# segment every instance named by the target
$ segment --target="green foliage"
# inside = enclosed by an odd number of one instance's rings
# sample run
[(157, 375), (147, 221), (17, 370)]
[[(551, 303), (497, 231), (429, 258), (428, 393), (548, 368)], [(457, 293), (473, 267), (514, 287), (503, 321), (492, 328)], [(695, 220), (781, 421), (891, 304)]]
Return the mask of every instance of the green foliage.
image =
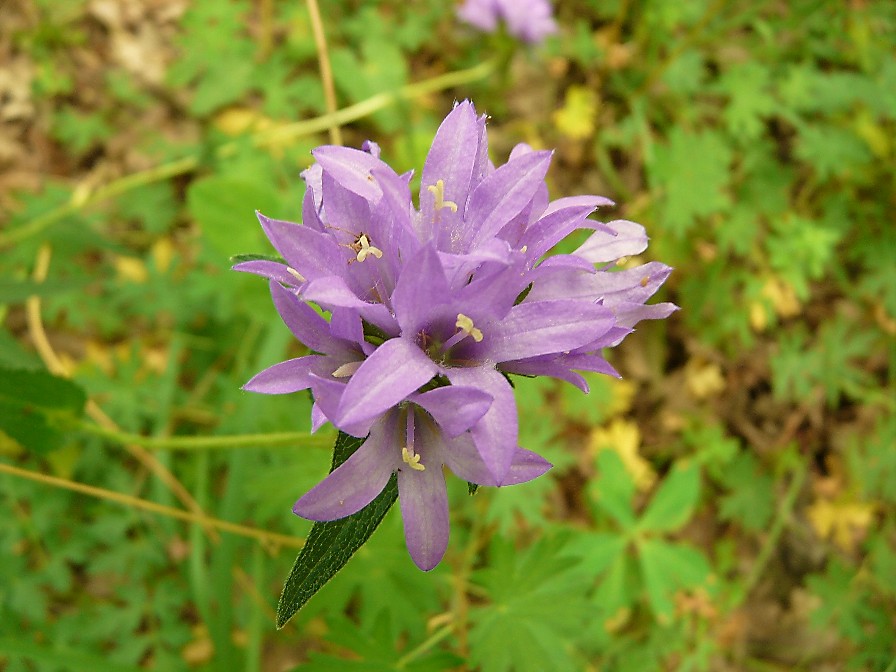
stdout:
[[(351, 557), (368, 539), (376, 529), (397, 498), (397, 481), (394, 475), (386, 487), (372, 502), (353, 515), (333, 521), (315, 523), (286, 581), (277, 609), (277, 627), (281, 629), (307, 601), (348, 562)], [(335, 446), (331, 471), (336, 469), (356, 451), (363, 441), (340, 432)]]
[[(346, 146), (373, 138), (396, 168), (419, 172), (438, 122), (454, 100), (470, 97), (489, 118), (491, 159), (502, 162), (516, 142), (557, 149), (548, 179), (552, 197), (599, 192), (620, 202), (595, 218), (631, 218), (646, 225), (652, 244), (644, 256), (676, 267), (661, 298), (683, 306), (667, 325), (641, 324), (612, 360), (636, 390), (630, 405), (619, 406), (610, 379), (588, 375), (591, 395), (552, 380), (515, 377), (521, 443), (555, 464), (549, 475), (526, 484), (468, 494), (465, 483), (449, 478), (453, 536), (444, 563), (425, 575), (408, 558), (400, 516), (393, 510), (358, 552), (318, 529), (308, 539), (330, 541), (335, 564), (318, 576), (299, 567), (295, 608), (348, 556), (352, 558), (281, 631), (274, 630), (274, 600), (292, 559), (276, 540), (254, 541), (9, 474), (0, 474), (0, 666), (9, 672), (80, 669), (415, 670), (689, 670), (829, 667), (867, 672), (887, 669), (893, 659), (892, 614), (896, 613), (894, 355), (896, 284), (892, 214), (896, 72), (893, 3), (598, 1), (554, 2), (561, 35), (536, 48), (489, 40), (457, 22), (451, 2), (320, 2), (339, 108), (495, 57), (507, 60), (488, 80), (411, 96), (341, 127)], [(298, 221), (303, 187), (297, 177), (327, 133), (264, 144), (256, 134), (327, 111), (310, 16), (304, 3), (201, 0), (172, 4), (39, 1), (4, 5), (0, 77), (3, 183), (0, 193), (0, 454), (1, 463), (173, 507), (186, 506), (156, 474), (167, 467), (208, 516), (281, 534), (307, 536), (313, 525), (290, 514), (291, 504), (326, 474), (325, 448), (302, 445), (268, 448), (265, 433), (306, 429), (311, 404), (307, 394), (255, 397), (238, 389), (259, 368), (303, 353), (271, 308), (265, 282), (226, 270), (234, 253), (270, 253), (252, 212)], [(160, 440), (257, 433), (259, 445), (232, 450), (150, 451), (148, 461), (83, 427), (86, 397), (125, 431)], [(554, 120), (572, 88), (594, 96), (587, 139), (569, 138)], [(25, 302), (39, 297), (43, 329), (74, 380), (46, 374)], [(622, 418), (642, 433), (633, 453), (594, 446), (593, 433)], [(722, 390), (700, 397), (688, 377), (692, 357), (718, 365)], [(765, 636), (769, 612), (789, 625), (786, 642)], [(51, 253), (47, 280), (33, 280), (42, 247)], [(807, 480), (787, 501), (796, 459)], [(633, 480), (633, 459), (654, 478)], [(819, 505), (836, 534), (818, 528)]]
[(0, 367), (0, 430), (29, 450), (39, 453), (45, 453), (61, 446), (65, 436), (64, 431), (72, 426), (83, 413), (86, 399), (83, 389), (70, 381), (52, 375), (46, 372)]

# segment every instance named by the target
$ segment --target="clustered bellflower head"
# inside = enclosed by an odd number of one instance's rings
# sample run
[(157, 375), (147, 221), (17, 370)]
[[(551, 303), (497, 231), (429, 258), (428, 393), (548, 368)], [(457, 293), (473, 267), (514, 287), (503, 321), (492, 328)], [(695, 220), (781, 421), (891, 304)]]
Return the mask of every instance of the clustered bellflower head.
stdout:
[(456, 13), (461, 20), (485, 32), (493, 32), (497, 29), (499, 21), (503, 21), (509, 34), (529, 44), (537, 44), (546, 37), (557, 32), (557, 26), (553, 18), (551, 6), (548, 0), (466, 0)]
[[(310, 389), (313, 395), (312, 425), (315, 430), (328, 421), (345, 433), (366, 439), (353, 455), (295, 503), (294, 513), (317, 522), (350, 516), (374, 500), (395, 472), (407, 546), (414, 562), (425, 571), (436, 566), (447, 550), (449, 527), (444, 467), (471, 483), (495, 487), (523, 483), (543, 474), (552, 466), (540, 456), (519, 446), (517, 410), (508, 374), (547, 375), (567, 381), (588, 392), (581, 370), (619, 376), (601, 354), (603, 348), (616, 346), (641, 319), (664, 318), (677, 308), (669, 303), (645, 305), (672, 270), (657, 261), (625, 270), (612, 270), (615, 260), (642, 252), (648, 244), (643, 226), (620, 219), (604, 224), (588, 218), (595, 209), (612, 203), (600, 196), (580, 196), (550, 201), (544, 179), (553, 154), (517, 144), (507, 163), (495, 168), (487, 154), (486, 122), (469, 101), (457, 104), (438, 129), (423, 169), (418, 208), (409, 191), (410, 174), (399, 175), (379, 158), (379, 147), (368, 141), (361, 150), (326, 145), (311, 152), (317, 162), (302, 174), (307, 184), (302, 225), (258, 216), (264, 231), (285, 262), (252, 259), (233, 268), (269, 278), (273, 301), (286, 326), (313, 353), (276, 364), (254, 376), (243, 389), (272, 395)], [(576, 229), (591, 229), (590, 237), (573, 254), (544, 256), (555, 244)]]

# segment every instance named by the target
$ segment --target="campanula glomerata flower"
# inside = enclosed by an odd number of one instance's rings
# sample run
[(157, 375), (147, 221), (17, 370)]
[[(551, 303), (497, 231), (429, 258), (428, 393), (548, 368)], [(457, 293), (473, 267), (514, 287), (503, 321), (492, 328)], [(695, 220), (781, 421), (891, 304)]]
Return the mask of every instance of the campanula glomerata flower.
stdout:
[[(519, 445), (517, 410), (508, 374), (554, 376), (588, 390), (580, 370), (618, 375), (601, 354), (603, 348), (617, 345), (640, 320), (664, 318), (677, 308), (669, 303), (645, 305), (672, 270), (657, 262), (619, 271), (613, 262), (644, 251), (648, 241), (642, 226), (621, 219), (604, 224), (588, 218), (596, 208), (613, 204), (600, 196), (580, 196), (550, 201), (544, 180), (552, 154), (518, 144), (506, 163), (496, 168), (488, 158), (485, 119), (466, 101), (456, 106), (440, 126), (424, 165), (417, 206), (410, 197), (410, 175), (399, 175), (380, 159), (378, 146), (369, 142), (360, 150), (325, 145), (311, 152), (317, 162), (303, 174), (307, 184), (302, 225), (258, 216), (283, 262), (253, 259), (233, 268), (268, 278), (275, 306), (289, 329), (313, 354), (276, 364), (253, 377), (244, 387), (257, 393), (280, 394), (310, 389), (313, 395), (312, 424), (315, 429), (328, 421), (345, 433), (367, 439), (348, 460), (297, 501), (294, 512), (317, 522), (341, 518), (357, 512), (377, 496), (396, 472), (408, 551), (420, 569), (432, 569), (446, 552), (449, 529), (444, 467), (473, 484), (499, 486), (523, 483), (545, 473), (552, 465)], [(545, 256), (554, 245), (576, 229), (592, 230), (588, 239), (572, 254)]]
[(485, 32), (495, 32), (500, 21), (504, 23), (509, 34), (529, 44), (537, 44), (546, 37), (557, 32), (557, 26), (552, 15), (551, 5), (548, 0), (466, 0), (456, 13), (461, 20)]

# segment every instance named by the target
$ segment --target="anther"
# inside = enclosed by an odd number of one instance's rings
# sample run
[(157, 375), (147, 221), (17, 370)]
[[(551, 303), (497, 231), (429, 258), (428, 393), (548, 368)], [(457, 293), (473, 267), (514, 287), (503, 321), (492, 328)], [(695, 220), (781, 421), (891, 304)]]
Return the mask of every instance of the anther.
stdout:
[(287, 272), (294, 277), (300, 282), (305, 282), (306, 279), (299, 272), (293, 268), (287, 265)]
[(425, 471), (425, 466), (419, 462), (421, 457), (419, 454), (415, 454), (409, 451), (407, 447), (402, 447), (402, 458), (405, 463), (409, 465), (411, 469), (418, 471)]
[(444, 181), (440, 178), (434, 185), (430, 185), (426, 188), (434, 195), (435, 200), (434, 207), (436, 211), (440, 210), (447, 207), (453, 212), (458, 212), (458, 205), (452, 201), (444, 199)]
[(471, 336), (477, 343), (483, 341), (483, 335), (480, 329), (475, 327), (472, 319), (462, 313), (458, 313), (456, 324), (455, 326), (467, 335)]

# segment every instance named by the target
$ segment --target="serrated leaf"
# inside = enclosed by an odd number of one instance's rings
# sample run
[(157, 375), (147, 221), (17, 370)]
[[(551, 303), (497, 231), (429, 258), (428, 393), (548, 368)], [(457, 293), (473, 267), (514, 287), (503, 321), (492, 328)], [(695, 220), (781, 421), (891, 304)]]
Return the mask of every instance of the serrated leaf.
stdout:
[(635, 517), (631, 502), (635, 489), (634, 481), (626, 469), (618, 453), (612, 450), (603, 450), (598, 453), (597, 460), (600, 477), (595, 486), (591, 488), (592, 494), (598, 507), (613, 518), (624, 530), (635, 526)]
[(665, 478), (638, 523), (638, 527), (643, 530), (668, 532), (677, 530), (689, 520), (699, 497), (700, 487), (700, 473), (697, 464), (691, 463), (685, 466), (676, 466)]
[(674, 614), (674, 595), (677, 590), (695, 587), (706, 582), (710, 572), (710, 568), (706, 559), (699, 550), (683, 544), (672, 544), (661, 540), (648, 539), (638, 542), (638, 557), (651, 609), (661, 622), (669, 622)]
[(219, 176), (210, 176), (196, 181), (190, 185), (187, 195), (187, 203), (190, 214), (200, 225), (204, 237), (216, 251), (229, 257), (239, 250), (261, 249), (263, 244), (262, 232), (254, 215), (255, 210), (270, 213), (278, 212), (281, 201), (279, 193), (267, 183)]
[(652, 185), (665, 193), (663, 200), (663, 217), (661, 221), (669, 231), (679, 235), (685, 234), (698, 223), (695, 218), (726, 210), (731, 202), (727, 190), (732, 153), (725, 139), (720, 133), (709, 131), (698, 133), (690, 133), (676, 126), (670, 132), (667, 144), (657, 146), (653, 160), (648, 162), (648, 172)]
[(19, 369), (0, 367), (0, 430), (22, 444), (26, 449), (41, 453), (54, 449), (61, 443), (64, 435), (60, 428), (82, 416), (86, 400), (86, 393), (76, 384), (66, 379), (55, 376), (45, 371)]
[[(315, 523), (286, 581), (277, 608), (277, 628), (282, 628), (297, 611), (350, 560), (353, 554), (367, 541), (398, 497), (397, 480), (394, 473), (385, 489), (368, 505), (353, 515), (333, 521)], [(331, 472), (351, 456), (364, 441), (340, 432), (335, 444)]]

